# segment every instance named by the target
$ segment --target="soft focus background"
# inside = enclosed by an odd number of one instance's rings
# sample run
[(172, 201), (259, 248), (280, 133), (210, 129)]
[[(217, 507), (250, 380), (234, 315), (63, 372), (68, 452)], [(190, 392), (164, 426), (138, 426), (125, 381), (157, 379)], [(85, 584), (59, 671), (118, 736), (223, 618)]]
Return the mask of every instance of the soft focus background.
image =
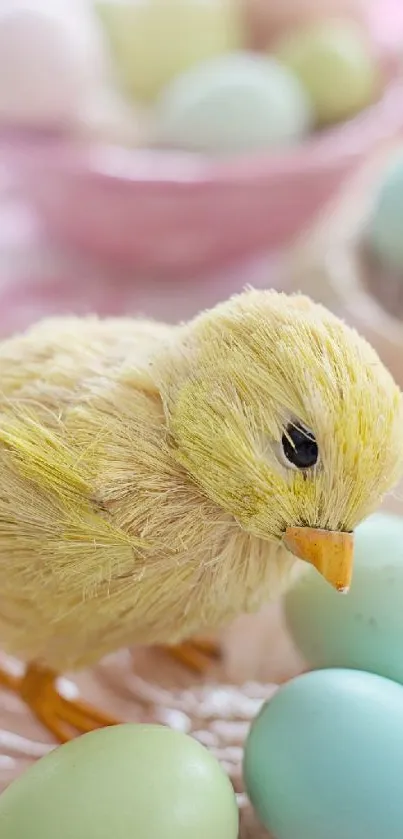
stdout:
[[(80, 103), (80, 120), (57, 112), (65, 78), (62, 64), (46, 72), (44, 41), (40, 42), (40, 14), (58, 6), (61, 21), (73, 21), (80, 55), (90, 56), (92, 3), (79, 0), (66, 2), (2, 0), (0, 11), (0, 331), (2, 338), (50, 314), (147, 315), (176, 323), (242, 289), (246, 285), (305, 291), (343, 316), (368, 336), (402, 385), (403, 313), (403, 268), (368, 256), (363, 245), (385, 165), (399, 153), (403, 132), (403, 96), (400, 73), (403, 56), (403, 11), (400, 0), (363, 0), (359, 3), (324, 0), (249, 0), (250, 44), (256, 47), (267, 26), (264, 49), (284, 31), (299, 31), (314, 19), (349, 16), (361, 20), (385, 73), (381, 99), (345, 124), (319, 130), (290, 149), (265, 150), (236, 159), (149, 149), (127, 115), (127, 103), (112, 106)], [(279, 603), (255, 618), (243, 618), (224, 636), (224, 668), (203, 687), (156, 654), (122, 652), (78, 680), (86, 695), (108, 706), (125, 719), (156, 719), (193, 732), (216, 752), (230, 772), (241, 795), (243, 839), (263, 837), (242, 797), (240, 778), (241, 747), (247, 727), (261, 703), (278, 683), (304, 668), (285, 633)], [(46, 750), (46, 735), (11, 695), (0, 694), (0, 787)], [(28, 8), (38, 14), (7, 30), (6, 10), (25, 14)], [(133, 684), (144, 693), (144, 706), (134, 705), (130, 695)], [(395, 208), (403, 228), (403, 181)], [(101, 40), (93, 51), (94, 67), (106, 54)], [(156, 59), (144, 52), (142, 71)], [(387, 503), (395, 510), (401, 506), (397, 495)]]

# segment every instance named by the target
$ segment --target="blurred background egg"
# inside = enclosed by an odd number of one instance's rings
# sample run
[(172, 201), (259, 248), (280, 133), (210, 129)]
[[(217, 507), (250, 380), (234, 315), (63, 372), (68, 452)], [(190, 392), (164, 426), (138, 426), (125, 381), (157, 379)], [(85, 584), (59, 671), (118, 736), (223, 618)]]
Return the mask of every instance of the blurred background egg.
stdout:
[(199, 62), (216, 55), (238, 48), (241, 42), (241, 25), (237, 0), (152, 0), (117, 0), (97, 0), (96, 8), (107, 38), (115, 63), (117, 79), (129, 96), (143, 100), (152, 100), (171, 79)]
[(283, 62), (297, 75), (312, 100), (317, 123), (321, 125), (339, 121), (351, 117), (372, 103), (380, 92), (380, 68), (371, 46), (369, 38), (361, 26), (352, 22), (337, 20), (328, 20), (323, 22), (307, 25), (286, 36), (277, 43), (274, 51), (279, 60)]
[(126, 148), (133, 148), (147, 145), (149, 139), (151, 112), (147, 107), (128, 103), (114, 90), (101, 90), (88, 101), (84, 103), (76, 115), (74, 128), (77, 136), (88, 142), (95, 142), (119, 144)]
[(256, 151), (297, 142), (309, 131), (312, 121), (310, 103), (298, 79), (288, 70), (272, 59), (250, 53), (239, 52), (217, 58), (196, 67), (172, 82), (164, 92), (156, 107), (154, 120), (155, 140), (158, 145), (215, 154), (226, 154)]
[(47, 8), (44, 3), (24, 3), (16, 0), (12, 3), (3, 3), (0, 12), (0, 121), (2, 125), (10, 124), (21, 127), (39, 127), (56, 128), (69, 126), (84, 103), (101, 80), (103, 69), (102, 47), (96, 32), (89, 23), (82, 6), (71, 5), (69, 11), (57, 0)]
[(378, 513), (368, 519), (357, 528), (353, 580), (348, 595), (337, 594), (313, 568), (287, 593), (285, 600), (285, 611), (287, 624), (297, 647), (311, 667), (348, 667), (370, 671), (403, 683), (403, 518), (387, 513)]
[(366, 234), (366, 239), (369, 246), (384, 265), (403, 273), (403, 154), (401, 150), (388, 165), (381, 178), (380, 182), (374, 192), (373, 206)]
[(140, 725), (120, 725), (87, 734), (53, 751), (39, 761), (9, 787), (0, 797), (0, 839), (112, 839), (225, 839), (238, 839), (238, 811), (232, 785), (214, 757), (194, 739), (162, 726)]
[(403, 774), (403, 690), (400, 685), (372, 674), (349, 670), (334, 670), (315, 671), (298, 677), (281, 688), (265, 706), (252, 725), (246, 745), (244, 760), (244, 779), (248, 794), (261, 820), (277, 839), (380, 839), (383, 835), (389, 839), (401, 839), (403, 822), (402, 778)]
[(244, 14), (247, 32), (248, 43), (255, 48), (265, 49), (276, 40), (289, 32), (305, 25), (336, 16), (356, 21), (364, 25), (365, 14), (365, 7), (370, 0), (319, 0), (278, 0), (274, 2), (270, 0), (243, 0), (244, 6)]

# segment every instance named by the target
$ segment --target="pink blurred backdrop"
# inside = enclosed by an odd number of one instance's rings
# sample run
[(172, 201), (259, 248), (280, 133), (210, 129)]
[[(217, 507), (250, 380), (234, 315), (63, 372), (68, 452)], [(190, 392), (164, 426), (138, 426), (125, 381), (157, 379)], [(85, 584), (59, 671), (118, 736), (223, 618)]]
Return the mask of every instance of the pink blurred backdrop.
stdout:
[(97, 263), (101, 262), (120, 280), (125, 273), (141, 282), (159, 278), (167, 282), (171, 290), (182, 283), (204, 282), (218, 271), (222, 272), (286, 247), (312, 222), (349, 176), (381, 145), (403, 135), (403, 83), (400, 66), (403, 41), (403, 5), (397, 0), (368, 0), (368, 20), (373, 46), (389, 80), (380, 101), (347, 123), (316, 134), (295, 149), (247, 158), (216, 161), (199, 156), (147, 150), (131, 150), (102, 144), (88, 145), (59, 136), (30, 133), (3, 132), (0, 136), (0, 158), (5, 166), (12, 169), (26, 203), (35, 210), (49, 241), (93, 261), (99, 279), (103, 272)]

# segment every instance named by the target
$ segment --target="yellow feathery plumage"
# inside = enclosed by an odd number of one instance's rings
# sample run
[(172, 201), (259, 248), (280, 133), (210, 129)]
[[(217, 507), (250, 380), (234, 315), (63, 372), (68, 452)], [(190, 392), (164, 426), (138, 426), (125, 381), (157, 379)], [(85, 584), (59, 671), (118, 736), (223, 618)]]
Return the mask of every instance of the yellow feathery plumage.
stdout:
[[(286, 526), (300, 525), (349, 530), (374, 509), (400, 476), (403, 466), (402, 395), (370, 345), (328, 312), (304, 297), (249, 291), (179, 327), (129, 319), (57, 319), (46, 321), (0, 345), (0, 645), (27, 660), (36, 660), (59, 671), (85, 666), (122, 645), (133, 643), (173, 643), (199, 632), (221, 626), (240, 612), (258, 609), (267, 599), (278, 596), (301, 565), (280, 544)], [(320, 462), (311, 472), (289, 469), (282, 456), (281, 438), (288, 422), (299, 421), (314, 433), (320, 452)]]

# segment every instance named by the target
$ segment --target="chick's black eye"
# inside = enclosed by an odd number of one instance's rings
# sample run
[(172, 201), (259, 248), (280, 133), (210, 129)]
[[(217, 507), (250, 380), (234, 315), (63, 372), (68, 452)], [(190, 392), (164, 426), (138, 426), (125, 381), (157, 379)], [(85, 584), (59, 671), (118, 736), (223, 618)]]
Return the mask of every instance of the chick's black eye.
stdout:
[(282, 445), (284, 454), (288, 462), (298, 469), (307, 469), (312, 467), (316, 464), (319, 455), (318, 448), (315, 438), (311, 431), (305, 429), (302, 425), (290, 423), (282, 437)]

